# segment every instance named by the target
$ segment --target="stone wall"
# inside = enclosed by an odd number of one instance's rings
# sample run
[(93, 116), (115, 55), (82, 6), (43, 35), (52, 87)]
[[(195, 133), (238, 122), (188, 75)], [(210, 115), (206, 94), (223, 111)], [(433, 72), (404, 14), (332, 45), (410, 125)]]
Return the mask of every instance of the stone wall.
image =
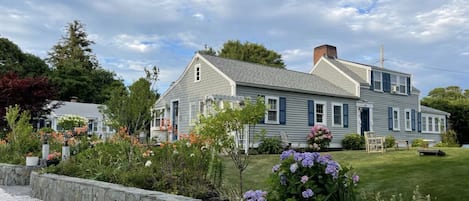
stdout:
[(121, 185), (98, 181), (65, 176), (52, 174), (40, 174), (34, 171), (31, 175), (31, 179), (30, 183), (32, 190), (31, 196), (36, 198), (49, 201), (60, 201), (64, 200), (71, 201), (192, 201), (199, 200), (191, 198), (175, 195), (129, 187), (125, 187)]
[(4, 185), (8, 186), (15, 185), (29, 185), (30, 179), (30, 175), (32, 171), (39, 168), (40, 167), (31, 167), (20, 165), (15, 165), (0, 163), (0, 185)]

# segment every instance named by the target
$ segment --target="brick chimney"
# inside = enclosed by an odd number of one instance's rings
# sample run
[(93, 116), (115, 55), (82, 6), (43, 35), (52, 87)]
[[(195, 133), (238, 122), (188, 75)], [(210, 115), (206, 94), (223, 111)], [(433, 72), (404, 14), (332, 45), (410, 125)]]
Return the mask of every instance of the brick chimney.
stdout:
[(330, 45), (325, 44), (314, 48), (314, 56), (313, 65), (315, 65), (319, 59), (323, 56), (325, 56), (331, 58), (337, 58), (337, 51), (335, 46), (332, 46)]

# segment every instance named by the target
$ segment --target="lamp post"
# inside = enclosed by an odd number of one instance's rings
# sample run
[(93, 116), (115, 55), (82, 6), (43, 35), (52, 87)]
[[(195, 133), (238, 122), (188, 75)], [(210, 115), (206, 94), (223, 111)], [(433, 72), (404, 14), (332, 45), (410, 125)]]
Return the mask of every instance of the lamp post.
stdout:
[(68, 145), (68, 138), (69, 140), (68, 132), (65, 132), (63, 138), (64, 136), (64, 145), (62, 147), (62, 161), (68, 160), (68, 159), (70, 156), (70, 147)]
[(41, 166), (46, 166), (46, 162), (49, 154), (50, 149), (50, 145), (48, 143), (48, 139), (49, 133), (44, 133), (44, 135), (42, 147), (42, 158), (40, 162)]

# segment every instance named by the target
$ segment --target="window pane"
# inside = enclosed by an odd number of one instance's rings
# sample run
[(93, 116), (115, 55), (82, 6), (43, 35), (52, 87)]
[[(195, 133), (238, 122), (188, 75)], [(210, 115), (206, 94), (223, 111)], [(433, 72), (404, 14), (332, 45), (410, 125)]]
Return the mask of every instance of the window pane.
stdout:
[(340, 125), (342, 124), (341, 120), (342, 120), (341, 116), (342, 118), (341, 110), (342, 112), (342, 107), (340, 106), (336, 106), (335, 104), (334, 109), (334, 124), (336, 125)]
[(399, 128), (398, 125), (399, 124), (398, 117), (398, 111), (396, 110), (394, 111), (393, 112), (393, 120), (394, 120), (393, 124), (393, 128), (397, 129)]
[(439, 129), (439, 119), (437, 118), (435, 118), (435, 123), (434, 128), (435, 126), (435, 131), (437, 131), (438, 133)]
[(397, 77), (398, 76), (394, 75), (389, 76), (391, 77), (391, 84), (397, 85)]
[(268, 99), (268, 106), (269, 108), (267, 109), (272, 110), (276, 110), (277, 107), (276, 102), (278, 102), (274, 99)]
[(428, 128), (429, 131), (433, 131), (433, 118), (432, 117), (428, 117), (428, 126), (429, 130)]
[(323, 106), (325, 105), (321, 104), (317, 104), (316, 107), (316, 112), (322, 114), (323, 114)]
[(319, 123), (324, 123), (323, 120), (323, 115), (321, 114), (317, 114), (316, 117), (317, 120), (315, 120)]
[(277, 112), (275, 111), (268, 111), (268, 120), (271, 121), (277, 121)]

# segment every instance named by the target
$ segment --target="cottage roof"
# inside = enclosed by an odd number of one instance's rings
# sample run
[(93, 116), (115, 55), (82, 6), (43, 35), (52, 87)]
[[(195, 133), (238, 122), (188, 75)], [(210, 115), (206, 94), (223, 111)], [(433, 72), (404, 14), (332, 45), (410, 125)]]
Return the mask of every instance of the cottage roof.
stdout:
[(77, 115), (88, 118), (89, 119), (101, 119), (103, 115), (103, 114), (99, 112), (99, 108), (100, 104), (86, 103), (75, 102), (61, 101), (53, 101), (49, 104), (51, 105), (55, 105), (54, 104), (60, 103), (59, 107), (57, 109), (53, 109), (51, 113), (52, 116), (54, 116), (58, 117), (63, 115), (72, 114)]
[(335, 85), (331, 82), (312, 74), (285, 69), (272, 67), (253, 63), (207, 55), (200, 55), (202, 56), (231, 79), (239, 85), (251, 86), (265, 88), (271, 88), (298, 92), (332, 96), (341, 97), (357, 98), (356, 96)]
[(424, 113), (430, 114), (445, 115), (450, 115), (450, 113), (440, 110), (425, 106), (421, 105), (421, 112)]

